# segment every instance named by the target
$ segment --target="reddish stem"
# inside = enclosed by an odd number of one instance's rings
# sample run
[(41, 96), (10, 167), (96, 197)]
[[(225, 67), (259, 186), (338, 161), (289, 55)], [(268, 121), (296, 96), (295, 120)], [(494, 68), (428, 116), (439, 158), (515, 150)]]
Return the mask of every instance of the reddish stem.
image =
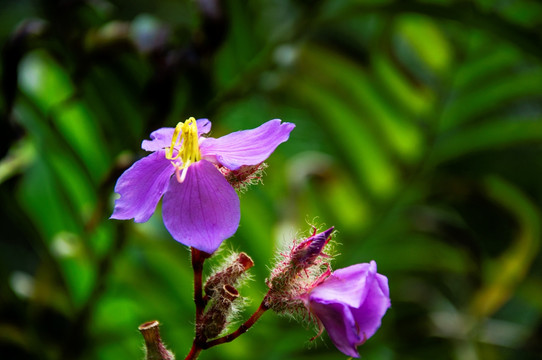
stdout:
[(204, 350), (224, 343), (230, 342), (246, 332), (249, 328), (253, 326), (256, 322), (269, 308), (265, 305), (266, 299), (265, 297), (264, 299), (254, 314), (234, 332), (219, 338), (206, 342), (203, 346)]
[(194, 299), (196, 310), (196, 328), (199, 323), (205, 308), (206, 302), (203, 297), (202, 290), (202, 276), (203, 264), (206, 258), (208, 258), (210, 255), (197, 249), (193, 247), (191, 249), (191, 255), (192, 265), (194, 273)]
[(206, 258), (210, 257), (210, 255), (193, 247), (191, 249), (191, 259), (194, 275), (194, 290), (195, 316), (195, 338), (191, 349), (185, 360), (197, 359), (202, 349), (201, 344), (205, 344), (205, 339), (201, 333), (201, 322), (207, 301), (203, 296), (202, 276), (203, 264)]
[(186, 356), (185, 360), (193, 360), (197, 359), (199, 355), (202, 350), (202, 348), (197, 345), (196, 340), (194, 340), (192, 347), (190, 350), (189, 354)]

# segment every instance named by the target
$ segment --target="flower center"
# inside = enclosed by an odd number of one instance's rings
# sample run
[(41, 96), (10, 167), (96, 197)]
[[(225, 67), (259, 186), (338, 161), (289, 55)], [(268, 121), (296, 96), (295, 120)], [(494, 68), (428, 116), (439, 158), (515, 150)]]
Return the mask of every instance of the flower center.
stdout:
[[(201, 160), (201, 153), (199, 148), (197, 124), (195, 119), (192, 117), (184, 122), (179, 122), (175, 128), (172, 138), (170, 147), (166, 148), (165, 157), (169, 160), (175, 160), (180, 159), (181, 164), (172, 161), (172, 165), (176, 168), (176, 173), (177, 179), (181, 184), (184, 180), (189, 166), (197, 161)], [(178, 150), (178, 151), (174, 156), (174, 150)], [(176, 149), (179, 145), (181, 148)]]

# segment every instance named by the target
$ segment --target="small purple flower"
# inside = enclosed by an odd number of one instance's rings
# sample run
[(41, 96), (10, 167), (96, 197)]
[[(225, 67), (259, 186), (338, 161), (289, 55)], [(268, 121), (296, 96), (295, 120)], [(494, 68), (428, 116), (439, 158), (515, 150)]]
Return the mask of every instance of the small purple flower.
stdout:
[(386, 277), (377, 273), (377, 267), (375, 261), (354, 265), (332, 272), (330, 276), (318, 283), (308, 293), (304, 299), (305, 304), (308, 309), (326, 329), (331, 339), (337, 348), (346, 355), (358, 358), (357, 346), (361, 345), (374, 334), (381, 324), (381, 319), (391, 305), (389, 295), (388, 281)]
[(278, 145), (286, 141), (295, 125), (277, 119), (269, 121), (254, 129), (235, 132), (219, 138), (202, 137), (210, 131), (211, 124), (209, 120), (191, 118), (173, 128), (161, 128), (151, 133), (150, 140), (144, 140), (141, 145), (143, 149), (152, 153), (136, 162), (120, 176), (115, 187), (115, 192), (121, 195), (116, 201), (113, 213), (110, 218), (123, 220), (132, 219), (136, 222), (145, 222), (152, 216), (159, 201), (163, 197), (162, 209), (164, 224), (175, 240), (210, 254), (214, 252), (226, 238), (231, 237), (237, 229), (240, 221), (240, 205), (238, 195), (219, 169), (238, 170), (246, 166), (258, 165), (268, 158)]

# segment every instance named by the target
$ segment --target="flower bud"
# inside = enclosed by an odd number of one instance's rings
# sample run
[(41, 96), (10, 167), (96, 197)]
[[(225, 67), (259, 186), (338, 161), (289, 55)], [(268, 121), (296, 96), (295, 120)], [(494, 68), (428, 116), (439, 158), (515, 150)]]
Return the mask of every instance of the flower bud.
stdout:
[(334, 230), (334, 226), (322, 232), (315, 234), (302, 242), (293, 249), (291, 253), (291, 260), (292, 266), (298, 269), (305, 269), (314, 264), (317, 258), (322, 254), (322, 250), (329, 241), (331, 235)]
[(227, 327), (228, 319), (232, 311), (232, 303), (239, 297), (239, 293), (233, 286), (226, 284), (218, 291), (216, 291), (216, 295), (213, 302), (208, 310), (203, 317), (202, 322), (203, 325), (202, 332), (206, 339), (211, 339), (217, 337)]
[(270, 289), (266, 298), (266, 306), (280, 313), (295, 313), (299, 311), (304, 311), (304, 307), (301, 297), (310, 287), (316, 280), (321, 278), (329, 269), (329, 265), (321, 260), (322, 257), (330, 257), (323, 253), (323, 249), (328, 243), (334, 230), (334, 226), (322, 232), (318, 233), (314, 231), (313, 235), (297, 244), (295, 242), (291, 250), (288, 254), (280, 254), (285, 258), (278, 263), (272, 271), (271, 276), (265, 281)]
[(213, 298), (217, 292), (220, 293), (223, 289), (225, 285), (229, 285), (231, 287), (237, 286), (239, 282), (245, 274), (247, 270), (251, 268), (254, 264), (253, 260), (245, 253), (243, 252), (238, 254), (234, 254), (233, 258), (224, 269), (217, 271), (212, 275), (209, 278), (206, 282), (204, 288), (206, 295)]
[(262, 182), (262, 178), (263, 177), (265, 169), (269, 166), (265, 163), (261, 163), (256, 165), (245, 165), (236, 170), (231, 170), (225, 167), (220, 167), (219, 170), (223, 174), (225, 178), (232, 186), (237, 192), (243, 192), (251, 185), (255, 185), (259, 182)]

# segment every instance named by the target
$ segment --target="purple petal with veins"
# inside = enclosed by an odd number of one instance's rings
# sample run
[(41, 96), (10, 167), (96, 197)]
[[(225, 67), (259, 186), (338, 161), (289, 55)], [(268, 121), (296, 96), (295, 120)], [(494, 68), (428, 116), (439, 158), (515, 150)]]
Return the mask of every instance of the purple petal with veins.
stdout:
[(240, 204), (239, 199), (235, 191), (213, 164), (203, 160), (190, 166), (184, 183), (179, 183), (175, 177), (171, 178), (169, 188), (163, 199), (163, 216), (165, 225), (175, 240), (211, 254), (218, 248), (223, 240), (233, 235), (237, 229), (240, 219)]
[(201, 151), (203, 158), (208, 157), (211, 161), (215, 160), (222, 165), (231, 170), (236, 170), (245, 165), (256, 165), (266, 160), (276, 148), (280, 144), (288, 140), (289, 136), (295, 125), (287, 122), (281, 124), (281, 120), (276, 119), (269, 121), (254, 129), (235, 132), (216, 139), (214, 138), (207, 138), (201, 144)]
[(170, 162), (165, 157), (163, 150), (151, 154), (139, 160), (123, 173), (116, 183), (115, 192), (120, 194), (120, 198), (116, 199), (113, 213), (110, 218), (114, 219), (125, 220), (133, 218), (135, 222), (145, 222), (151, 217), (155, 210), (157, 204), (162, 196), (167, 190), (170, 179), (174, 173), (174, 169)]

